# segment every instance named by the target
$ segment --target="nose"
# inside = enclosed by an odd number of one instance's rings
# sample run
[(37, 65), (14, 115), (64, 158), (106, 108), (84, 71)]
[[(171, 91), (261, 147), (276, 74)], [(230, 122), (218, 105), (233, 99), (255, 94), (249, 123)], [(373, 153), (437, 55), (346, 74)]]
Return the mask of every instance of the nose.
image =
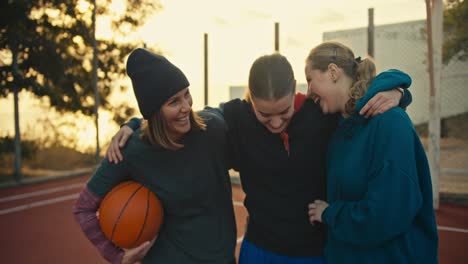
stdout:
[(283, 122), (282, 118), (278, 117), (272, 117), (269, 123), (272, 128), (277, 129), (281, 127), (284, 121)]
[(189, 100), (184, 99), (182, 103), (181, 112), (189, 112), (191, 109), (191, 105)]

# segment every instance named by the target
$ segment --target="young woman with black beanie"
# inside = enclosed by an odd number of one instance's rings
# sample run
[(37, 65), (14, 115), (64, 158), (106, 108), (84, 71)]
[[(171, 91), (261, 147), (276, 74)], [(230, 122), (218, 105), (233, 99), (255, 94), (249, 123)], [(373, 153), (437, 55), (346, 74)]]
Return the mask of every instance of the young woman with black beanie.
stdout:
[[(73, 210), (76, 219), (85, 234), (105, 259), (112, 263), (193, 263), (231, 264), (235, 262), (234, 253), (236, 242), (236, 230), (227, 162), (225, 124), (223, 118), (217, 114), (204, 111), (197, 113), (192, 110), (192, 98), (189, 91), (189, 83), (182, 71), (165, 58), (144, 49), (136, 49), (130, 55), (127, 62), (127, 72), (131, 80), (141, 113), (146, 120), (143, 128), (132, 135), (122, 153), (124, 161), (117, 164), (112, 163), (105, 159), (89, 181), (77, 200)], [(126, 180), (138, 181), (156, 194), (161, 201), (164, 209), (164, 222), (156, 239), (129, 250), (119, 248), (106, 238), (100, 228), (96, 214), (103, 197), (115, 186)]]

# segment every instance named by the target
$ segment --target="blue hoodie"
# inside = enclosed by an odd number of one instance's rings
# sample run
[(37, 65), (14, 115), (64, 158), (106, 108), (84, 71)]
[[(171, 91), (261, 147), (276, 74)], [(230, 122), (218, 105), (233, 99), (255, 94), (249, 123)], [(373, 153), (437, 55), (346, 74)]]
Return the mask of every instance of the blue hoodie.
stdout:
[[(438, 239), (433, 204), (431, 178), (425, 151), (409, 117), (402, 108), (396, 107), (369, 120), (356, 114), (342, 119), (330, 142), (327, 164), (328, 173), (327, 184), (327, 199), (330, 204), (321, 217), (328, 228), (328, 239), (326, 249), (327, 263), (438, 263)], [(390, 70), (379, 75), (375, 78), (364, 97), (357, 102), (357, 112), (379, 91), (398, 86), (407, 87), (412, 83), (409, 76), (397, 70)]]

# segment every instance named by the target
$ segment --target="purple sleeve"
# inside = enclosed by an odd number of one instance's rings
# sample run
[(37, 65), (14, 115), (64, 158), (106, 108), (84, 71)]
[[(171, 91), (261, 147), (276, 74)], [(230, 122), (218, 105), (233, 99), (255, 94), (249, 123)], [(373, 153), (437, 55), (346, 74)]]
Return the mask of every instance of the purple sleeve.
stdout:
[(123, 250), (114, 245), (111, 241), (106, 238), (99, 225), (98, 219), (96, 215), (100, 203), (102, 199), (85, 187), (81, 193), (73, 208), (73, 213), (76, 221), (80, 226), (85, 235), (93, 244), (98, 250), (103, 257), (111, 263), (121, 263), (124, 254)]

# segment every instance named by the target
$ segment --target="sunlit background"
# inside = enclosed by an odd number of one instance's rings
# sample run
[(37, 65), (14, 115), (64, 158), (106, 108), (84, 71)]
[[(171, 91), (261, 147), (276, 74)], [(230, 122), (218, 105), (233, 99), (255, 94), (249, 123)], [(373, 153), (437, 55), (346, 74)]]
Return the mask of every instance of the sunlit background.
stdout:
[[(123, 73), (127, 53), (136, 46), (146, 47), (161, 53), (182, 69), (190, 80), (195, 110), (204, 108), (204, 34), (208, 35), (208, 61), (209, 105), (215, 106), (224, 101), (243, 96), (251, 64), (259, 56), (275, 52), (275, 24), (279, 23), (279, 51), (289, 59), (295, 72), (299, 91), (305, 91), (304, 60), (311, 49), (323, 41), (336, 40), (350, 46), (357, 56), (365, 57), (367, 50), (369, 9), (373, 7), (374, 17), (374, 54), (378, 72), (391, 68), (401, 69), (412, 77), (411, 91), (413, 98), (411, 105), (406, 109), (425, 148), (430, 165), (438, 227), (440, 263), (467, 263), (468, 225), (468, 79), (468, 2), (461, 0), (194, 0), (87, 0), (35, 1), (1, 0), (0, 5), (0, 192), (0, 224), (2, 261), (6, 263), (48, 263), (52, 258), (68, 263), (100, 263), (104, 261), (81, 233), (71, 214), (71, 208), (81, 189), (103, 159), (109, 141), (124, 120), (139, 114), (130, 81)], [(244, 198), (238, 173), (230, 170), (237, 227), (237, 257), (245, 229), (247, 212), (243, 205)], [(93, 56), (94, 30), (92, 19), (95, 9), (97, 14), (96, 28), (99, 68), (97, 72), (101, 102), (99, 112), (99, 140), (96, 140), (95, 116), (93, 109), (95, 100)], [(15, 136), (14, 92), (22, 89), (19, 95), (20, 138)], [(435, 77), (441, 84), (430, 85), (428, 76), (434, 71)], [(434, 9), (426, 21), (426, 3)], [(430, 71), (430, 58), (434, 58), (436, 70)], [(435, 48), (429, 53), (428, 42), (433, 40)], [(440, 111), (428, 103), (440, 104)], [(14, 63), (13, 54), (18, 54), (18, 63)], [(426, 31), (427, 24), (434, 27), (432, 31)], [(438, 45), (443, 40), (442, 55)], [(127, 105), (137, 110), (133, 115)], [(438, 64), (441, 56), (444, 64)], [(430, 90), (436, 91), (430, 98)]]
[[(246, 85), (250, 65), (258, 56), (274, 52), (274, 22), (280, 23), (280, 52), (288, 57), (293, 66), (298, 83), (305, 83), (303, 71), (304, 60), (309, 50), (322, 41), (324, 32), (368, 26), (368, 8), (374, 7), (376, 26), (386, 24), (425, 19), (425, 2), (421, 0), (380, 0), (376, 1), (364, 0), (357, 1), (337, 0), (320, 1), (316, 0), (243, 0), (231, 1), (209, 0), (160, 0), (163, 9), (155, 13), (144, 26), (126, 37), (126, 40), (142, 41), (150, 48), (158, 49), (185, 72), (191, 83), (191, 89), (194, 99), (194, 109), (201, 109), (204, 103), (203, 86), (203, 34), (208, 33), (209, 57), (209, 104), (213, 106), (229, 99), (229, 86)], [(47, 101), (40, 101), (31, 94), (23, 91), (20, 95), (20, 123), (22, 133), (40, 136), (49, 132), (44, 122), (75, 122), (79, 125), (73, 131), (64, 126), (60, 133), (66, 146), (68, 141), (76, 140), (75, 147), (81, 151), (92, 151), (95, 143), (95, 131), (93, 119), (79, 114), (59, 114), (47, 105)], [(14, 135), (13, 95), (0, 100), (0, 136)], [(100, 110), (100, 142), (108, 142), (111, 135), (117, 131), (118, 127), (112, 120), (112, 113)], [(110, 98), (111, 104), (116, 105), (123, 102), (137, 108), (132, 89), (124, 93), (116, 88)], [(113, 34), (109, 24), (109, 19), (105, 17), (97, 17), (97, 38), (112, 38)], [(116, 12), (122, 12), (124, 7), (122, 3), (114, 1), (111, 8)], [(83, 10), (91, 9), (86, 1), (79, 6)], [(130, 81), (126, 78), (120, 81), (130, 87)]]

